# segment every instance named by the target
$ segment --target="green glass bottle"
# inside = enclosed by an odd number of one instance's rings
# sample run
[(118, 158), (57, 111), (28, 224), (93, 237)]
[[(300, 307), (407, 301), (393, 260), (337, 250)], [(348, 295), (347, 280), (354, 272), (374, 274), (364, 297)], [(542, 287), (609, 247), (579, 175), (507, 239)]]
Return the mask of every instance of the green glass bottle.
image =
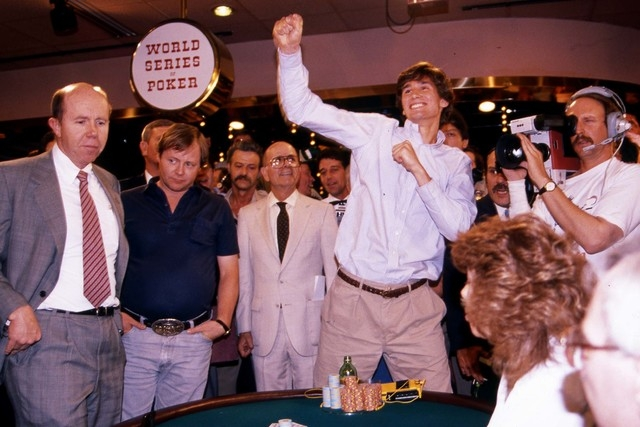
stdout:
[(340, 382), (344, 385), (344, 378), (348, 376), (352, 376), (357, 378), (357, 371), (355, 367), (352, 363), (351, 356), (345, 356), (344, 361), (339, 371)]

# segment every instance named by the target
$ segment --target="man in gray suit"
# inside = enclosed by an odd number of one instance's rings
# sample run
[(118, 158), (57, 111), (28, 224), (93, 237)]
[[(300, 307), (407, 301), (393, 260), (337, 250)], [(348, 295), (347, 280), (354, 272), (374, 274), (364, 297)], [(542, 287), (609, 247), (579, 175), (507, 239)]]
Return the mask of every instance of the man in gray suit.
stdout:
[[(295, 149), (290, 144), (280, 141), (271, 145), (265, 152), (262, 170), (263, 176), (272, 189), (267, 197), (246, 206), (240, 210), (238, 218), (238, 238), (240, 250), (240, 295), (236, 314), (239, 333), (238, 351), (244, 357), (252, 353), (257, 391), (309, 388), (313, 386), (313, 370), (318, 350), (321, 308), (325, 292), (324, 272), (326, 283), (332, 283), (337, 271), (333, 253), (337, 231), (337, 223), (332, 205), (301, 195), (296, 189), (300, 163)], [(282, 217), (286, 217), (285, 228), (278, 224)]]
[[(124, 355), (119, 333), (118, 297), (128, 257), (128, 246), (123, 233), (123, 212), (117, 178), (92, 163), (104, 148), (107, 141), (111, 107), (104, 90), (86, 83), (75, 83), (58, 90), (52, 98), (52, 116), (48, 123), (55, 134), (56, 144), (51, 151), (38, 156), (0, 163), (0, 320), (5, 324), (1, 345), (7, 390), (16, 412), (17, 425), (63, 426), (107, 426), (118, 422), (121, 408)], [(83, 233), (83, 217), (95, 230), (92, 242)], [(98, 299), (89, 291), (95, 283), (101, 283)], [(95, 262), (93, 272), (85, 264), (90, 259)], [(87, 221), (86, 209), (90, 209), (94, 217)], [(95, 248), (93, 256), (86, 254)]]

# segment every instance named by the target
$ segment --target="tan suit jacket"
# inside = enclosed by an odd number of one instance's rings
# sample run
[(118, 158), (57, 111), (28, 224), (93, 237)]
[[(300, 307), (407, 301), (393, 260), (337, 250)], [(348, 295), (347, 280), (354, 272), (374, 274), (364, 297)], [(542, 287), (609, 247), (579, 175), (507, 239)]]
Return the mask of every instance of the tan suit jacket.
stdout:
[(313, 295), (315, 277), (325, 274), (327, 286), (332, 283), (337, 271), (334, 253), (337, 224), (333, 207), (329, 204), (304, 196), (300, 194), (295, 205), (290, 225), (290, 234), (282, 263), (280, 262), (273, 230), (270, 224), (269, 198), (264, 198), (241, 209), (238, 218), (238, 236), (240, 252), (240, 293), (237, 311), (238, 332), (251, 332), (254, 346), (253, 353), (259, 356), (266, 356), (272, 348), (276, 338), (279, 317), (282, 310), (287, 333), (294, 348), (303, 356), (317, 355), (319, 337), (322, 300), (314, 300)]

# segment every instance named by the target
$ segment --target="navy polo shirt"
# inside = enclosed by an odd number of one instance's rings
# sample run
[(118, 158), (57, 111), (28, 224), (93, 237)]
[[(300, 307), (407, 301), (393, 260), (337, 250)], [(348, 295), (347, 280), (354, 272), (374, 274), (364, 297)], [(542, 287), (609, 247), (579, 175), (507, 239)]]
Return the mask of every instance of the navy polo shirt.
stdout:
[(198, 186), (193, 186), (185, 193), (172, 214), (164, 193), (156, 184), (157, 178), (145, 186), (122, 192), (125, 215), (125, 232), (130, 246), (130, 256), (120, 298), (122, 306), (151, 320), (170, 317), (182, 320), (189, 320), (211, 309), (217, 286), (217, 257), (239, 254), (235, 224), (230, 207), (222, 197), (204, 190)]

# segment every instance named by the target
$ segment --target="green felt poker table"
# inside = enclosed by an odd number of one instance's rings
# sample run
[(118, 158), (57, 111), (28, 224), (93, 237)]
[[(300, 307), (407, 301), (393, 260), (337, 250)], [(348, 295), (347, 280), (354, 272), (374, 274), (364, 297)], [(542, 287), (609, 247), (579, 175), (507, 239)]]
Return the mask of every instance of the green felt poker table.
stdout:
[(138, 418), (121, 423), (118, 427), (151, 426), (173, 427), (210, 426), (234, 426), (267, 427), (281, 419), (290, 419), (294, 422), (309, 427), (368, 427), (383, 426), (406, 427), (485, 427), (488, 423), (493, 407), (483, 402), (460, 396), (445, 393), (423, 392), (421, 398), (410, 403), (386, 403), (377, 411), (347, 414), (339, 410), (321, 408), (322, 400), (320, 391), (288, 391), (248, 393), (196, 401), (150, 413)]

